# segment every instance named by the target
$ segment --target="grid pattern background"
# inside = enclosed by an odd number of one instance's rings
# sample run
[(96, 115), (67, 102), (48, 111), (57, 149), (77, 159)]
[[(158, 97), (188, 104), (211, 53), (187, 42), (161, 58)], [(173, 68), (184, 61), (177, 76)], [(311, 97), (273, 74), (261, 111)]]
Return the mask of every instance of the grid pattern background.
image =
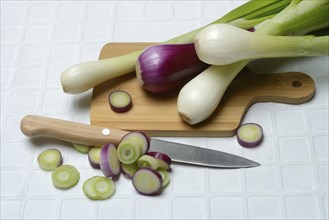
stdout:
[[(21, 118), (27, 114), (37, 114), (75, 121), (89, 123), (89, 110), (91, 98), (91, 91), (74, 96), (63, 93), (60, 82), (60, 73), (69, 66), (84, 61), (97, 59), (101, 48), (108, 42), (155, 42), (162, 41), (209, 23), (245, 1), (43, 1), (9, 1), (1, 1), (1, 219), (313, 219), (328, 219), (328, 62), (328, 57), (290, 59), (278, 59), (260, 60), (249, 65), (252, 70), (266, 72), (300, 71), (310, 75), (316, 83), (316, 96), (310, 101), (301, 105), (292, 105), (272, 103), (261, 103), (251, 106), (242, 122), (256, 122), (263, 126), (265, 133), (264, 143), (260, 147), (252, 149), (244, 149), (236, 143), (235, 137), (223, 138), (180, 138), (166, 137), (165, 139), (223, 151), (246, 157), (263, 164), (257, 168), (228, 170), (193, 167), (174, 164), (171, 174), (171, 182), (161, 195), (154, 197), (140, 196), (133, 188), (131, 182), (123, 177), (116, 180), (116, 193), (111, 199), (104, 201), (90, 201), (84, 195), (81, 188), (84, 180), (101, 172), (90, 168), (86, 155), (77, 153), (70, 144), (58, 140), (40, 139), (31, 140), (23, 136), (19, 128)], [(35, 160), (41, 151), (51, 147), (57, 147), (63, 154), (65, 163), (74, 165), (81, 171), (81, 180), (77, 186), (67, 191), (56, 190), (52, 185), (49, 172), (42, 171)]]

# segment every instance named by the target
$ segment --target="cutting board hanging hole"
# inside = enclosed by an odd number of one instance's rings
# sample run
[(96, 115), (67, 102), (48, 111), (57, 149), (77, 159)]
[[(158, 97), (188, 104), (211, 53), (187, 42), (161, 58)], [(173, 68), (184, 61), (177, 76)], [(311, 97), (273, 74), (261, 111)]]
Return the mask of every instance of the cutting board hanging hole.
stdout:
[(296, 88), (298, 88), (302, 86), (302, 82), (297, 80), (296, 80), (292, 82), (292, 86)]

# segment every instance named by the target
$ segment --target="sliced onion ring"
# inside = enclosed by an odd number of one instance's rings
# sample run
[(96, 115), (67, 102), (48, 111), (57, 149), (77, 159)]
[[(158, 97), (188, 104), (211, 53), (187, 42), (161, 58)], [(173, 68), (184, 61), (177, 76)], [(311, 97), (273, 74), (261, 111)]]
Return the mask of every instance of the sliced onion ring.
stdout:
[(126, 135), (122, 137), (121, 141), (127, 140), (131, 140), (136, 142), (140, 145), (142, 152), (142, 154), (144, 154), (149, 150), (150, 144), (150, 139), (146, 133), (139, 131), (132, 131), (126, 134)]
[(95, 169), (100, 169), (100, 161), (101, 149), (103, 148), (99, 147), (93, 147), (89, 150), (88, 155), (88, 160), (92, 168), (93, 167)]
[(137, 164), (138, 168), (145, 167), (149, 167), (156, 170), (160, 165), (160, 164), (159, 160), (149, 155), (145, 155), (141, 156), (137, 161)]
[(162, 169), (158, 169), (160, 170), (157, 170), (162, 177), (163, 181), (163, 188), (164, 188), (169, 184), (170, 180), (170, 173), (166, 170)]
[(107, 199), (113, 195), (115, 191), (115, 186), (113, 180), (105, 177), (103, 176), (95, 176), (86, 180), (83, 185), (83, 190), (86, 196), (94, 200), (103, 200)]
[(133, 178), (134, 174), (136, 173), (138, 169), (137, 162), (134, 162), (136, 163), (128, 164), (120, 163), (121, 170), (124, 175), (128, 178), (130, 179)]
[(151, 168), (145, 167), (143, 167), (138, 170), (133, 177), (132, 181), (133, 183), (134, 188), (140, 193), (144, 195), (152, 195), (157, 194), (161, 191), (163, 184), (162, 176), (159, 173), (159, 172)]
[(81, 144), (75, 143), (73, 143), (73, 145), (77, 152), (84, 154), (87, 154), (91, 148), (91, 146)]
[(130, 110), (132, 106), (132, 101), (131, 97), (129, 93), (123, 90), (113, 90), (109, 95), (108, 99), (110, 106), (110, 107), (113, 111), (118, 113), (122, 113), (126, 112)]
[(128, 140), (122, 140), (119, 144), (117, 150), (117, 156), (120, 162), (126, 164), (130, 164), (135, 162), (142, 154), (142, 150), (140, 144), (134, 140), (126, 139)]
[(59, 150), (55, 149), (47, 149), (40, 153), (37, 159), (39, 166), (44, 170), (48, 171), (52, 171), (56, 169), (57, 167), (61, 166), (63, 162), (63, 158), (61, 153)]
[(170, 157), (167, 154), (159, 152), (149, 151), (151, 152), (147, 152), (146, 154), (155, 158), (158, 159), (159, 163), (159, 166), (161, 169), (170, 170), (170, 166), (172, 161)]
[(79, 172), (74, 166), (70, 165), (64, 165), (57, 167), (52, 173), (52, 181), (55, 187), (59, 188), (60, 189), (68, 189), (74, 186), (78, 183), (80, 178), (80, 174)]
[(104, 144), (102, 147), (101, 151), (100, 160), (100, 167), (103, 173), (106, 177), (112, 177), (117, 175), (120, 174), (121, 170), (120, 169), (120, 163), (117, 156), (117, 152), (116, 148), (114, 144)]
[(240, 126), (237, 131), (237, 140), (240, 145), (247, 148), (250, 148), (258, 146), (262, 142), (263, 138), (263, 130), (261, 126), (255, 123), (247, 123)]

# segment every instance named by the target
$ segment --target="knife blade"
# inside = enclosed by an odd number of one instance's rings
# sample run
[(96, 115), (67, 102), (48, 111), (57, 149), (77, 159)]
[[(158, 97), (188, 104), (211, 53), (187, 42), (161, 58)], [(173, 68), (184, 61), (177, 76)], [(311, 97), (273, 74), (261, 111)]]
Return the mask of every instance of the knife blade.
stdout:
[(195, 165), (218, 168), (242, 168), (255, 167), (261, 165), (254, 161), (238, 156), (220, 151), (189, 145), (152, 138), (151, 141), (150, 151), (158, 151), (166, 154), (170, 156), (173, 161), (179, 163), (186, 163), (190, 164)]
[[(42, 136), (55, 138), (69, 142), (95, 146), (107, 143), (119, 144), (121, 139), (128, 131), (91, 125), (70, 121), (35, 115), (26, 115), (21, 121), (20, 127), (23, 134), (29, 137), (42, 137)], [(215, 150), (173, 142), (163, 140), (159, 139), (151, 138), (150, 145), (150, 151), (158, 151), (166, 154), (171, 157), (172, 161), (179, 163), (184, 163), (201, 166), (223, 168), (245, 168), (259, 166), (260, 164), (254, 161), (235, 155)]]

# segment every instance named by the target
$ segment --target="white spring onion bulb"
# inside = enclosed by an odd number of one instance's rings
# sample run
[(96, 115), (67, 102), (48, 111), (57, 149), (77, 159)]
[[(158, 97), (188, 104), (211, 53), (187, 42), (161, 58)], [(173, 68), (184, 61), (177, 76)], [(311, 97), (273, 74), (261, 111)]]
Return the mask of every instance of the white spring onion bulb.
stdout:
[(76, 64), (68, 68), (62, 73), (61, 78), (62, 87), (64, 92), (72, 94), (78, 94), (82, 93), (99, 84), (107, 80), (123, 75), (123, 73), (129, 73), (134, 71), (135, 66), (135, 62), (140, 52), (135, 52), (130, 54), (102, 60), (85, 62), (84, 63)]
[(212, 66), (207, 69), (187, 83), (180, 91), (178, 96), (177, 105), (179, 116), (187, 123), (192, 125), (201, 122), (209, 117), (214, 111), (217, 107), (226, 89), (235, 77), (243, 68), (249, 61), (243, 61), (235, 64), (220, 66)]
[(309, 35), (310, 36), (270, 36), (244, 30), (228, 24), (214, 24), (205, 28), (197, 34), (194, 42), (197, 54), (200, 60), (206, 63), (214, 65), (224, 65), (234, 63), (238, 61), (249, 59), (284, 57), (317, 56), (328, 55), (329, 52), (328, 47), (329, 37), (327, 36), (317, 37)]

